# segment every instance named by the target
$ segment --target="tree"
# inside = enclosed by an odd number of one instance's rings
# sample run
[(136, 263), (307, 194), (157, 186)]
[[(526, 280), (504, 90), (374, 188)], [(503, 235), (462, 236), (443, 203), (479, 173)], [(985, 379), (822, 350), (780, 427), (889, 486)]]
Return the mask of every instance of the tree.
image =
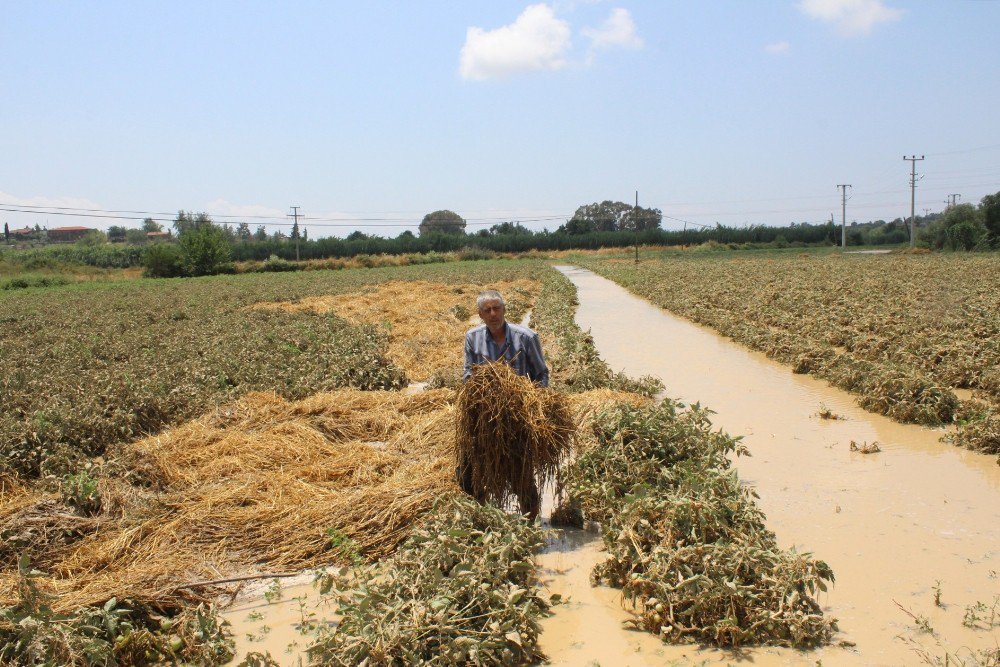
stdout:
[(142, 225), (142, 231), (146, 233), (153, 232), (159, 232), (163, 231), (163, 227), (153, 219), (148, 217), (143, 220)]
[(353, 241), (366, 240), (370, 237), (359, 230), (355, 230), (345, 238), (348, 241)]
[(231, 248), (225, 237), (223, 230), (202, 213), (194, 221), (192, 225), (187, 227), (179, 235), (179, 244), (182, 253), (185, 273), (192, 276), (212, 275), (223, 271), (231, 256)]
[(291, 234), (290, 238), (293, 240), (297, 240), (301, 238), (301, 236), (298, 222), (299, 221), (295, 220), (292, 227)]
[(243, 242), (247, 242), (251, 240), (252, 236), (248, 223), (244, 222), (238, 223), (236, 234), (239, 239)]
[(921, 234), (922, 240), (926, 241), (933, 247), (938, 249), (961, 250), (971, 250), (977, 247), (988, 236), (988, 231), (982, 221), (982, 212), (970, 203), (949, 206), (943, 215)]
[(125, 240), (128, 229), (123, 226), (113, 225), (108, 227), (107, 236), (109, 241), (114, 242), (121, 242)]
[(101, 245), (108, 242), (108, 236), (99, 230), (93, 229), (88, 231), (75, 243), (79, 246), (91, 247)]
[(419, 233), (422, 235), (435, 232), (449, 234), (463, 234), (466, 227), (466, 221), (455, 212), (448, 210), (438, 210), (424, 216), (419, 226)]
[(629, 231), (659, 228), (662, 221), (662, 212), (658, 209), (638, 207), (623, 202), (607, 201), (585, 205), (578, 208), (571, 219), (563, 227), (566, 232), (572, 234), (586, 233), (592, 231)]
[(980, 201), (980, 210), (983, 223), (991, 237), (994, 245), (1000, 244), (1000, 192), (993, 194), (987, 195)]
[(254, 234), (254, 241), (266, 241), (268, 237), (265, 226), (258, 226), (258, 227)]
[(518, 235), (516, 234), (530, 235), (532, 232), (518, 222), (501, 222), (490, 227), (488, 233), (490, 235)]
[(173, 223), (173, 227), (179, 236), (189, 229), (196, 228), (207, 224), (214, 225), (208, 215), (204, 213), (200, 213), (195, 216), (194, 214), (180, 210)]
[(143, 244), (148, 240), (147, 233), (141, 229), (127, 229), (125, 236), (126, 243), (134, 245), (139, 245)]
[(178, 277), (184, 275), (184, 258), (181, 249), (176, 245), (169, 243), (156, 243), (146, 249), (143, 257), (144, 277), (163, 278)]
[(5, 242), (9, 243), (10, 237), (9, 225), (6, 221), (4, 224), (4, 232)]

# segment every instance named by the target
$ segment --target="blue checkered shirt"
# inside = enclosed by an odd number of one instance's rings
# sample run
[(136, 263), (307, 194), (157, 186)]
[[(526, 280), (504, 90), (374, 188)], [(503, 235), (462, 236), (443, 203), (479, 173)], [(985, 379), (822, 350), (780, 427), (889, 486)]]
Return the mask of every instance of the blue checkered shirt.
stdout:
[(471, 376), (472, 366), (490, 361), (496, 361), (503, 357), (516, 373), (526, 377), (546, 388), (549, 382), (549, 371), (545, 362), (538, 334), (528, 328), (505, 322), (505, 343), (499, 347), (494, 341), (487, 326), (483, 324), (467, 332), (465, 342), (465, 365), (463, 381)]

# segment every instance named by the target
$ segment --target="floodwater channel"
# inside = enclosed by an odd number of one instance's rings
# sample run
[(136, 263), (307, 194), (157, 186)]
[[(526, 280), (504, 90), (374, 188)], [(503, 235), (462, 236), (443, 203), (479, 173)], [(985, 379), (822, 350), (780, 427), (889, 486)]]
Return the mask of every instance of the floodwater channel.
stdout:
[[(734, 435), (742, 435), (753, 456), (735, 460), (740, 477), (760, 495), (758, 501), (782, 547), (808, 551), (832, 565), (837, 582), (820, 600), (826, 612), (839, 619), (840, 632), (831, 647), (813, 651), (761, 648), (735, 655), (715, 650), (661, 645), (656, 654), (658, 664), (733, 663), (737, 664), (920, 665), (919, 648), (944, 661), (945, 651), (996, 648), (1000, 632), (973, 631), (962, 624), (967, 607), (981, 601), (991, 605), (1000, 593), (1000, 472), (995, 457), (973, 453), (939, 441), (944, 430), (900, 424), (861, 409), (851, 395), (810, 376), (793, 374), (791, 370), (708, 329), (671, 314), (588, 270), (557, 266), (577, 286), (579, 303), (575, 321), (591, 333), (600, 355), (613, 368), (635, 377), (648, 374), (663, 379), (667, 396), (689, 403), (697, 401), (715, 411), (713, 424)], [(649, 650), (641, 650), (601, 664), (649, 664)], [(849, 451), (850, 441), (879, 443), (882, 452), (866, 455)], [(901, 606), (925, 620), (934, 633), (923, 632)], [(605, 638), (584, 628), (581, 637), (598, 647)], [(816, 415), (823, 405), (844, 419), (824, 420)], [(564, 612), (557, 606), (552, 621)], [(936, 587), (942, 605), (935, 604)]]
[[(644, 666), (649, 665), (921, 665), (920, 649), (944, 662), (945, 650), (958, 655), (999, 645), (1000, 633), (967, 629), (962, 623), (967, 607), (981, 601), (991, 605), (1000, 592), (1000, 468), (993, 457), (976, 454), (938, 441), (945, 431), (900, 424), (860, 409), (852, 396), (810, 376), (792, 374), (791, 370), (714, 332), (663, 310), (588, 270), (557, 266), (577, 286), (579, 303), (575, 321), (591, 333), (600, 354), (614, 368), (635, 377), (649, 374), (663, 379), (667, 396), (713, 409), (715, 426), (742, 437), (753, 455), (734, 461), (741, 477), (759, 496), (758, 502), (781, 546), (810, 552), (832, 565), (837, 583), (819, 599), (825, 612), (839, 619), (840, 631), (831, 646), (813, 651), (760, 647), (734, 653), (710, 648), (664, 644), (651, 634), (627, 628), (628, 613), (617, 590), (589, 585), (590, 570), (605, 557), (599, 535), (578, 529), (547, 529), (548, 546), (538, 559), (541, 582), (547, 594), (559, 593), (564, 599), (541, 624), (540, 647), (554, 665)], [(301, 622), (334, 623), (336, 603), (319, 595), (306, 578), (285, 582), (279, 598), (264, 599), (269, 581), (244, 595), (223, 614), (233, 625), (239, 661), (249, 651), (269, 652), (281, 664), (298, 664), (310, 639)], [(850, 442), (878, 442), (882, 452), (866, 455), (849, 451)], [(934, 633), (923, 632), (901, 606), (925, 620)], [(816, 414), (823, 406), (844, 419), (824, 420)], [(542, 516), (551, 508), (551, 495), (544, 500)], [(935, 604), (935, 589), (940, 591), (941, 607)]]

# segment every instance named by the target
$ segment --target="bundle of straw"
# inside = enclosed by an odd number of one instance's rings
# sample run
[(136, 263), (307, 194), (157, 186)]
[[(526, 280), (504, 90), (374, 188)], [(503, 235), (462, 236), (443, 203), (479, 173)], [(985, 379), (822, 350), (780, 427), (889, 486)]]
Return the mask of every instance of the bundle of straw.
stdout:
[(467, 465), (471, 470), (471, 482), (479, 499), (503, 505), (515, 495), (520, 497), (535, 484), (541, 489), (549, 480), (557, 478), (560, 466), (569, 456), (575, 431), (575, 423), (564, 397), (552, 390), (539, 388), (526, 378), (519, 376), (503, 361), (474, 366), (472, 375), (460, 391), (457, 404), (456, 457), (460, 471)]

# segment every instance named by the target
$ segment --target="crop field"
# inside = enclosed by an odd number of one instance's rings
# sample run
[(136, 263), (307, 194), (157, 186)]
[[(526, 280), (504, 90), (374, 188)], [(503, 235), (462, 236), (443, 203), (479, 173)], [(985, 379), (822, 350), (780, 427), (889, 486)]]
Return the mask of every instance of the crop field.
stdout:
[(742, 253), (676, 252), (647, 253), (637, 266), (630, 258), (580, 258), (580, 263), (674, 313), (710, 327), (793, 368), (796, 373), (810, 373), (857, 395), (860, 406), (900, 421), (935, 426), (957, 423), (957, 430), (948, 437), (960, 445), (985, 453), (1000, 454), (1000, 258), (994, 255), (927, 254), (923, 255), (845, 255), (827, 252)]
[[(11, 292), (0, 297), (0, 401), (0, 658), (7, 664), (224, 664), (233, 656), (230, 632), (215, 612), (242, 578), (317, 569), (322, 587), (340, 603), (338, 628), (307, 627), (310, 659), (318, 664), (395, 664), (435, 658), (440, 664), (527, 664), (540, 659), (537, 620), (559, 601), (543, 595), (532, 560), (545, 543), (538, 528), (505, 511), (464, 500), (453, 480), (462, 334), (473, 323), (475, 293), (487, 287), (501, 288), (509, 298), (509, 320), (527, 317), (542, 337), (555, 391), (564, 398), (576, 431), (576, 459), (565, 471), (566, 491), (558, 514), (564, 521), (603, 520), (611, 558), (593, 576), (623, 590), (639, 626), (671, 642), (809, 647), (830, 642), (836, 627), (814, 599), (833, 575), (824, 562), (778, 548), (749, 492), (739, 481), (728, 460), (742, 451), (736, 440), (713, 430), (704, 410), (649, 400), (663, 385), (651, 378), (629, 378), (611, 370), (573, 320), (576, 300), (574, 285), (538, 260), (525, 260), (77, 285)], [(657, 488), (642, 504), (628, 500), (635, 487)], [(268, 655), (250, 655), (245, 664), (270, 664)], [(703, 508), (693, 514), (676, 510), (677, 503)], [(626, 534), (639, 551), (620, 549)]]

